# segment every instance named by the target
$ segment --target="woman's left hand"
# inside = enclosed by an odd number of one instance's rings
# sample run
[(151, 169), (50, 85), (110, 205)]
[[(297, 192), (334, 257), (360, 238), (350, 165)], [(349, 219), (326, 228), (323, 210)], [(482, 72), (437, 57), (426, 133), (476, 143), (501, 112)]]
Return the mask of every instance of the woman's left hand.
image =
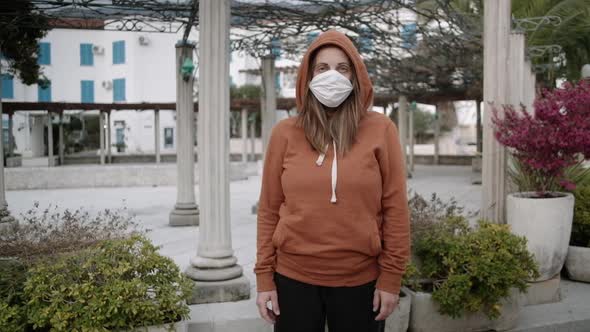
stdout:
[(379, 314), (376, 316), (375, 320), (384, 320), (397, 308), (399, 301), (399, 295), (387, 292), (375, 288), (373, 303), (373, 312), (380, 308)]

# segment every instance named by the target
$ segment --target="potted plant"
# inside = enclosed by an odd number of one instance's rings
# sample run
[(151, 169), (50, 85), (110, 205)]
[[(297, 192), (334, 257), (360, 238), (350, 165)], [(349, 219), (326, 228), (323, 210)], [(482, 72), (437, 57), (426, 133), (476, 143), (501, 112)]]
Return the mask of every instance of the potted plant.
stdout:
[(503, 145), (507, 147), (517, 163), (518, 170), (526, 175), (529, 186), (517, 188), (518, 192), (509, 194), (506, 203), (506, 220), (514, 233), (526, 237), (529, 250), (533, 253), (539, 266), (539, 277), (534, 281), (542, 281), (550, 279), (557, 275), (563, 267), (567, 254), (571, 231), (574, 205), (574, 197), (569, 191), (575, 185), (566, 178), (565, 171), (590, 155), (590, 82), (581, 81), (577, 84), (565, 83), (562, 88), (544, 92), (543, 98), (537, 99), (534, 104), (534, 114), (529, 113), (523, 106), (518, 110), (511, 106), (505, 106), (503, 116), (495, 109), (492, 120), (496, 139)]
[(532, 254), (527, 251), (525, 239), (511, 233), (508, 226), (495, 224), (480, 220), (475, 228), (471, 226), (454, 201), (449, 206), (433, 196), (430, 203), (415, 195), (410, 201), (410, 207), (422, 206), (421, 210), (427, 213), (416, 213), (412, 208), (412, 264), (407, 270), (404, 280), (404, 289), (412, 297), (411, 307), (410, 330), (417, 332), (434, 331), (438, 332), (504, 330), (510, 329), (514, 325), (522, 306), (521, 294), (528, 287), (527, 280), (536, 277), (537, 271)]
[(181, 273), (179, 268), (171, 259), (158, 254), (157, 249), (148, 239), (141, 235), (135, 234), (128, 238), (103, 241), (93, 246), (75, 253), (61, 255), (55, 259), (37, 264), (31, 269), (24, 286), (24, 295), (27, 300), (28, 320), (37, 328), (55, 331), (68, 331), (101, 329), (119, 331), (183, 331), (187, 328), (181, 321), (188, 317), (189, 309), (186, 303), (192, 289), (192, 283)]
[(574, 193), (576, 200), (574, 212), (574, 218), (569, 249), (565, 265), (570, 279), (585, 282), (590, 282), (590, 180), (589, 182), (577, 187)]

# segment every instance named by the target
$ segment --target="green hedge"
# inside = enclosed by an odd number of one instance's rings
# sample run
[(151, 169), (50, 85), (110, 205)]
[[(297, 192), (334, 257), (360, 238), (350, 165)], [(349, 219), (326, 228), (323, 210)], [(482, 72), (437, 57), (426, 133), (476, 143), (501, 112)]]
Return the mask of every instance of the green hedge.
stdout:
[(35, 265), (30, 271), (24, 287), (24, 295), (27, 300), (28, 319), (35, 329), (51, 329), (51, 331), (126, 330), (138, 327), (171, 323), (188, 317), (189, 309), (185, 301), (190, 295), (192, 283), (181, 274), (178, 267), (172, 260), (157, 253), (157, 248), (141, 235), (135, 235), (128, 239), (107, 240), (77, 253), (66, 254), (52, 260)]

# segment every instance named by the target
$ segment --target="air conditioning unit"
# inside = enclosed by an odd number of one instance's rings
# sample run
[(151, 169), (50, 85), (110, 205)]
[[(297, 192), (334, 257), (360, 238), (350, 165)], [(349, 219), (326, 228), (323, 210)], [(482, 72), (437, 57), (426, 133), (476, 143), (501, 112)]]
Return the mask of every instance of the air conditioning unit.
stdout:
[(95, 55), (100, 55), (104, 54), (104, 47), (103, 47), (99, 45), (93, 45), (92, 50)]
[(106, 80), (104, 81), (102, 81), (102, 87), (108, 90), (112, 89), (112, 81)]
[(138, 39), (140, 45), (145, 46), (149, 45), (150, 41), (148, 37), (146, 36), (139, 36)]

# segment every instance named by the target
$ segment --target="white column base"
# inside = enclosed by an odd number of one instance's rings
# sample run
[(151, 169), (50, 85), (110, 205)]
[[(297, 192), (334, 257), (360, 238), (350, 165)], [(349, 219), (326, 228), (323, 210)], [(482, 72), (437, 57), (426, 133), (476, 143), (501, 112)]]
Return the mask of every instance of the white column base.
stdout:
[(218, 281), (195, 281), (192, 297), (188, 300), (188, 304), (198, 304), (224, 302), (233, 302), (242, 300), (246, 300), (250, 298), (250, 281), (243, 275), (240, 277), (228, 280)]
[(170, 212), (169, 221), (169, 226), (199, 226), (199, 210), (197, 205), (193, 203), (176, 203), (173, 210)]

